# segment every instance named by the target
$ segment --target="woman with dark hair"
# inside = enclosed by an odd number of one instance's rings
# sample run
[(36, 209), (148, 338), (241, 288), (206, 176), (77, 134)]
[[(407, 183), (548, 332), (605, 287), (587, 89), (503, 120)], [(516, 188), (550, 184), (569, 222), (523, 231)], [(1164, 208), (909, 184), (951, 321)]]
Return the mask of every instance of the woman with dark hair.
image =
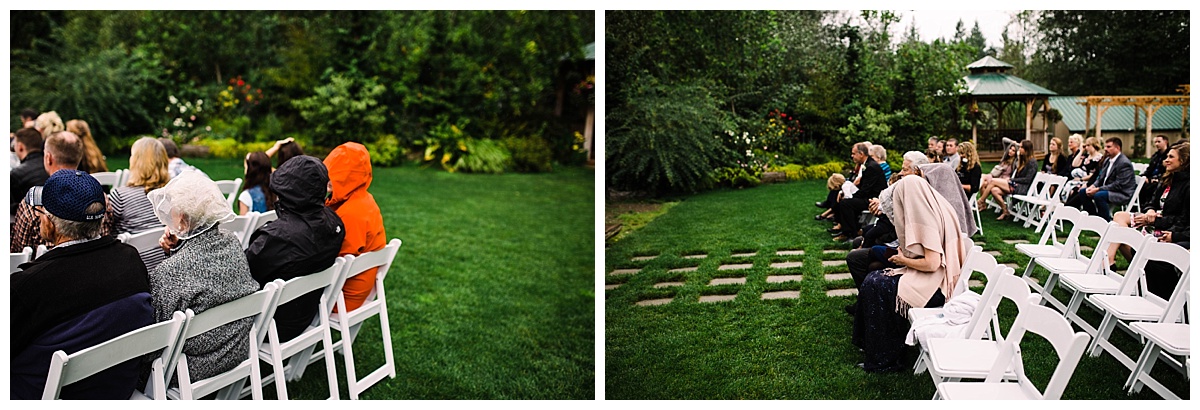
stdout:
[(244, 188), (238, 198), (239, 206), (239, 215), (244, 215), (251, 211), (263, 213), (274, 209), (275, 196), (269, 187), (272, 170), (270, 160), (266, 153), (259, 151), (247, 153), (244, 162)]
[[(1144, 203), (1144, 212), (1135, 215), (1128, 212), (1117, 212), (1113, 218), (1113, 222), (1121, 226), (1131, 226), (1152, 229), (1159, 242), (1170, 242), (1190, 250), (1190, 145), (1186, 142), (1170, 149), (1164, 160), (1165, 173), (1162, 182), (1151, 197), (1151, 201)], [(1149, 291), (1165, 299), (1169, 297), (1179, 279), (1180, 272), (1172, 267), (1160, 262), (1152, 261), (1145, 266), (1146, 284)], [(1132, 249), (1122, 244), (1119, 248), (1115, 245), (1108, 250), (1108, 264), (1113, 265), (1118, 248), (1128, 261), (1133, 257)]]
[(84, 153), (83, 158), (78, 165), (77, 169), (91, 174), (108, 171), (105, 158), (94, 139), (89, 127), (88, 123), (82, 120), (75, 119), (67, 122), (66, 125), (67, 130), (79, 136), (83, 143), (84, 147)]
[(1006, 180), (998, 178), (992, 179), (989, 190), (985, 192), (984, 198), (989, 193), (1000, 206), (1001, 213), (997, 220), (1002, 220), (1010, 216), (1003, 196), (1016, 192), (1020, 193), (1028, 190), (1039, 168), (1037, 161), (1033, 156), (1033, 142), (1028, 139), (1021, 141), (1017, 157), (1013, 164), (1012, 177)]
[(281, 167), (284, 162), (291, 158), (296, 156), (305, 155), (299, 144), (295, 142), (293, 138), (288, 138), (276, 141), (274, 145), (265, 151), (265, 154), (269, 157), (275, 156), (276, 152), (279, 154), (275, 168)]

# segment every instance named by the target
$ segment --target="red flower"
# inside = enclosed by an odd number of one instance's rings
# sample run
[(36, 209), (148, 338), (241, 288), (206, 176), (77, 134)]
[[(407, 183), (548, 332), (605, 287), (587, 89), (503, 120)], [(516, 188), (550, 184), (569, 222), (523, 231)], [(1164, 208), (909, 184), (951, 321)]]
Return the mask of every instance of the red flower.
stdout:
[(236, 85), (240, 87), (244, 85), (244, 81), (239, 78)]

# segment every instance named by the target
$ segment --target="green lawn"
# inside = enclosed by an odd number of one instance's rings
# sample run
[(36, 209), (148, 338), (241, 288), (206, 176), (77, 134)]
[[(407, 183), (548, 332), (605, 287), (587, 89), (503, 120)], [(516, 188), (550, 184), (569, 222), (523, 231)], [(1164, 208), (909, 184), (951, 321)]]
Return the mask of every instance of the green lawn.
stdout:
[[(412, 167), (376, 168), (370, 191), (380, 206), (389, 238), (399, 238), (404, 242), (386, 280), (390, 326), (398, 376), (369, 388), (361, 397), (367, 399), (593, 399), (595, 394), (594, 215), (594, 170), (565, 168), (545, 174), (469, 175)], [(383, 362), (383, 347), (378, 338), (379, 320), (369, 320), (354, 344), (359, 377)], [(320, 361), (309, 368), (301, 381), (289, 384), (289, 397), (320, 400), (328, 395), (324, 366)], [(187, 159), (217, 180), (242, 177), (241, 160)], [(128, 158), (108, 160), (111, 169), (127, 168)], [(274, 387), (265, 387), (267, 398), (274, 397)], [(348, 398), (344, 380), (340, 388), (342, 398)], [(345, 378), (339, 355), (339, 378)]]
[[(928, 374), (867, 374), (855, 366), (862, 356), (850, 342), (852, 318), (842, 310), (855, 296), (827, 297), (828, 289), (854, 288), (851, 278), (827, 281), (823, 274), (847, 271), (843, 266), (822, 266), (822, 261), (844, 261), (848, 245), (834, 243), (825, 231), (831, 224), (812, 220), (819, 210), (811, 204), (825, 198), (824, 181), (805, 181), (738, 190), (720, 190), (692, 196), (605, 250), (606, 285), (621, 285), (605, 292), (605, 390), (608, 399), (929, 399), (936, 390)], [(1129, 372), (1108, 354), (1095, 358), (1084, 356), (1062, 398), (1067, 399), (1154, 399), (1158, 396), (1147, 388), (1131, 398), (1120, 389)], [(1011, 221), (998, 222), (992, 212), (983, 212), (985, 235), (975, 237), (987, 251), (1000, 250), (999, 262), (1025, 266), (1028, 260), (1003, 240), (1022, 239), (1035, 243), (1039, 235)], [(1043, 389), (1056, 361), (1047, 341), (1031, 334), (1022, 345), (1029, 375)], [(1189, 397), (1186, 379), (1160, 364), (1154, 374), (1184, 398)], [(760, 300), (762, 293), (779, 291), (799, 291), (799, 299)], [(766, 283), (766, 275), (803, 275), (800, 282)], [(1015, 306), (1006, 302), (999, 311), (1006, 330), (1015, 315)], [(737, 295), (731, 302), (699, 303), (700, 295)], [(745, 276), (745, 284), (708, 285), (713, 278)], [(750, 270), (718, 271), (719, 264), (754, 263)], [(1131, 347), (1132, 339), (1120, 335), (1116, 340), (1135, 360), (1139, 351)], [(770, 269), (771, 262), (803, 261), (802, 268)], [(670, 304), (638, 307), (639, 301), (672, 297)], [(613, 269), (643, 268), (633, 275), (611, 275)], [(803, 256), (776, 256), (778, 250), (804, 250)], [(668, 269), (697, 266), (694, 272), (668, 273)], [(680, 287), (654, 288), (661, 282), (684, 282)], [(632, 261), (633, 256), (662, 255), (647, 261)], [(703, 259), (681, 258), (695, 252), (709, 255)], [(1083, 245), (1094, 246), (1097, 238), (1084, 238)], [(730, 255), (753, 252), (755, 256), (735, 258)], [(1089, 314), (1093, 326), (1099, 323), (1099, 315)], [(1054, 292), (1060, 300), (1066, 301), (1066, 293)]]

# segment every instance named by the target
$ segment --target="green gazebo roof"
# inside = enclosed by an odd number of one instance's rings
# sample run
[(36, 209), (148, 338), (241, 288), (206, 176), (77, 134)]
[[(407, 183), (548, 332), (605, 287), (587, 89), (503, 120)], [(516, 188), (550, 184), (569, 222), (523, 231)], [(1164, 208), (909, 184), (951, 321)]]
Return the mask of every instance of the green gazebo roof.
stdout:
[[(1050, 107), (1056, 109), (1062, 114), (1062, 121), (1071, 132), (1084, 132), (1087, 121), (1087, 108), (1080, 104), (1085, 99), (1075, 96), (1059, 96), (1049, 98)], [(1134, 127), (1134, 106), (1110, 106), (1102, 117), (1102, 131), (1132, 131)], [(1183, 107), (1167, 105), (1160, 108), (1156, 111), (1153, 120), (1153, 130), (1181, 130)], [(1094, 128), (1098, 109), (1094, 106), (1091, 112), (1091, 123)], [(1145, 114), (1141, 112), (1138, 126), (1144, 129), (1146, 122)]]
[(978, 97), (1007, 97), (1044, 96), (1057, 95), (1057, 93), (1022, 79), (1006, 72), (1014, 66), (990, 56), (986, 56), (966, 66), (971, 72), (964, 78), (968, 88), (968, 94)]

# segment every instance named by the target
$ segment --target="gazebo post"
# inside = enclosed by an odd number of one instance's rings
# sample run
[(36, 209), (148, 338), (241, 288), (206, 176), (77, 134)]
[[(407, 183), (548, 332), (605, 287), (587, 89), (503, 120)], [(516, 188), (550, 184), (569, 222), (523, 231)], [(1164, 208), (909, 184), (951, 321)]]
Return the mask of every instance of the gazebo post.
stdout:
[(1145, 139), (1146, 137), (1145, 152), (1146, 157), (1150, 157), (1152, 153), (1153, 146), (1152, 141), (1152, 122), (1154, 114), (1159, 107), (1146, 106), (1147, 113), (1146, 132)]

